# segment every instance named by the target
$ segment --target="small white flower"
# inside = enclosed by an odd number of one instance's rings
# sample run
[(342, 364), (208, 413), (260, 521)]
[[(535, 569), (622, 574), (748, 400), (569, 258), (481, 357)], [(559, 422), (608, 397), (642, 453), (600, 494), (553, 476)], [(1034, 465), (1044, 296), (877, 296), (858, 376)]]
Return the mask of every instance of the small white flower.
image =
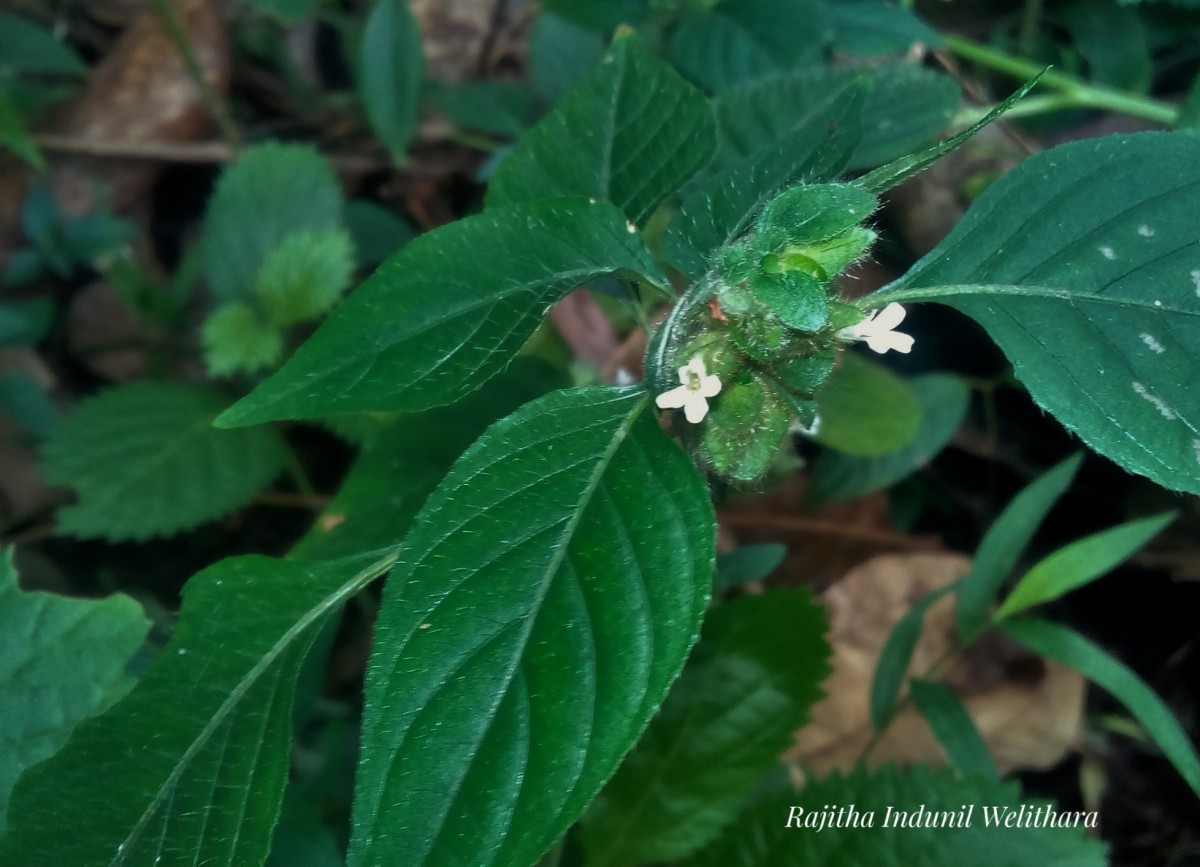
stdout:
[(902, 305), (892, 302), (882, 309), (874, 311), (866, 318), (852, 326), (840, 330), (837, 335), (841, 339), (853, 341), (865, 341), (870, 349), (880, 354), (885, 353), (890, 349), (903, 353), (910, 352), (914, 343), (913, 336), (893, 331), (905, 319), (906, 312)]
[(688, 422), (695, 424), (703, 420), (709, 409), (707, 398), (713, 397), (721, 391), (721, 384), (717, 375), (708, 375), (702, 357), (696, 356), (678, 370), (680, 383), (679, 387), (661, 394), (656, 399), (656, 406), (665, 409), (683, 409)]

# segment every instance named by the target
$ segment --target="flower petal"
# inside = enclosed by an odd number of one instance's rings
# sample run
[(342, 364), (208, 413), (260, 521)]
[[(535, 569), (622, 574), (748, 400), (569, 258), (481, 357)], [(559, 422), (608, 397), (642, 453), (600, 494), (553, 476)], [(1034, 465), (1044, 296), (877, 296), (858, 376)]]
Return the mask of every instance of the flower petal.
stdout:
[(684, 407), (694, 393), (684, 385), (656, 396), (655, 404), (662, 409), (678, 409)]
[(688, 422), (694, 424), (701, 422), (707, 413), (709, 408), (707, 400), (702, 396), (697, 393), (693, 393), (692, 397), (687, 402), (684, 407), (685, 417)]
[(719, 377), (715, 374), (701, 377), (698, 394), (705, 398), (713, 397), (720, 393), (722, 386)]
[(905, 319), (906, 311), (902, 305), (896, 302), (891, 302), (885, 308), (872, 318), (872, 329), (875, 333), (890, 331), (897, 327)]

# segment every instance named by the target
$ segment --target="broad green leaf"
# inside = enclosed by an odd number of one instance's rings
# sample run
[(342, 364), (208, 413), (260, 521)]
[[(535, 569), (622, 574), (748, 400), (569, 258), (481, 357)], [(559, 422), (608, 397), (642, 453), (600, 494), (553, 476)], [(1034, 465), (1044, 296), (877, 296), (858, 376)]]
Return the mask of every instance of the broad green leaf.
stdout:
[(8, 70), (31, 73), (81, 74), (87, 71), (87, 67), (71, 47), (54, 36), (52, 32), (22, 17), (6, 12), (0, 12), (0, 71)]
[(1075, 0), (1064, 8), (1055, 10), (1054, 15), (1069, 33), (1071, 46), (1081, 54), (1088, 64), (1089, 78), (1097, 83), (1122, 90), (1144, 93), (1148, 90), (1153, 71), (1147, 37), (1141, 18), (1134, 10), (1123, 8), (1112, 0)]
[(428, 96), (433, 105), (450, 120), (459, 126), (507, 138), (514, 138), (526, 130), (537, 117), (537, 94), (528, 84), (504, 81), (477, 81), (439, 86)]
[(996, 768), (985, 741), (954, 691), (943, 683), (913, 678), (910, 687), (915, 705), (926, 721), (952, 764), (961, 772), (991, 778), (997, 778)]
[(179, 383), (140, 382), (111, 388), (83, 402), (57, 424), (42, 452), (42, 469), (48, 481), (75, 488), (79, 502), (58, 511), (59, 531), (86, 538), (102, 537), (114, 541), (168, 535), (218, 517), (245, 504), (275, 477), (282, 467), (285, 445), (274, 430), (223, 431), (212, 428), (213, 419), (228, 404), (224, 396), (207, 388)]
[(1023, 617), (1006, 621), (1002, 625), (1003, 630), (1016, 641), (1038, 654), (1073, 668), (1118, 699), (1133, 715), (1195, 793), (1200, 797), (1200, 760), (1187, 734), (1161, 699), (1130, 669), (1088, 639), (1067, 627), (1047, 621)]
[(376, 134), (397, 161), (402, 157), (416, 130), (419, 111), (419, 93), (424, 74), (424, 62), (419, 26), (408, 5), (408, 0), (376, 0), (367, 17), (361, 39), (359, 57), (359, 85), (368, 121)]
[(862, 114), (861, 138), (849, 162), (849, 168), (865, 168), (898, 158), (927, 143), (950, 122), (961, 101), (958, 87), (951, 78), (907, 62), (856, 69), (816, 68), (755, 81), (725, 92), (715, 101), (721, 145), (720, 158), (722, 166), (749, 155), (768, 142), (786, 140), (797, 117), (802, 117), (825, 100), (831, 91), (843, 88), (860, 77), (868, 83)]
[(984, 536), (973, 559), (971, 571), (961, 584), (956, 615), (959, 636), (969, 640), (990, 622), (989, 609), (1005, 581), (1011, 574), (1027, 546), (1051, 509), (1071, 484), (1082, 461), (1082, 454), (1076, 454), (1060, 463), (1037, 479), (1018, 494), (995, 521)]
[(302, 559), (330, 559), (399, 543), (428, 495), (434, 490), (452, 464), (491, 424), (538, 396), (569, 384), (566, 375), (535, 359), (518, 358), (505, 372), (455, 405), (410, 415), (403, 414), (377, 422), (334, 497), (308, 533), (293, 548), (289, 555)]
[(315, 319), (332, 308), (350, 283), (354, 268), (353, 244), (347, 232), (340, 229), (304, 230), (289, 235), (266, 256), (256, 277), (253, 289), (256, 298), (275, 325), (284, 326)]
[(714, 596), (734, 587), (765, 579), (781, 564), (787, 552), (787, 546), (777, 543), (744, 545), (734, 550), (718, 556), (716, 563), (716, 575), (714, 583)]
[(917, 153), (904, 156), (878, 168), (858, 179), (857, 183), (876, 195), (882, 194), (914, 176), (963, 144), (980, 131), (999, 118), (1029, 92), (1038, 82), (1044, 73), (1040, 73), (1024, 83), (1012, 94), (994, 107), (972, 125), (948, 139)]
[(821, 5), (815, 0), (724, 0), (705, 12), (685, 17), (676, 28), (670, 39), (668, 50), (672, 62), (687, 76), (712, 93), (752, 79), (816, 62), (820, 57), (828, 32)]
[(467, 451), (428, 500), (407, 537), (385, 591), (367, 678), (362, 758), (357, 781), (350, 865), (483, 866), (533, 864), (579, 815), (639, 736), (681, 668), (698, 630), (711, 583), (715, 530), (705, 486), (682, 451), (664, 435), (648, 406), (648, 394), (638, 388), (589, 388), (551, 393), (496, 424)]
[(105, 706), (126, 688), (125, 667), (146, 636), (150, 625), (138, 604), (125, 596), (114, 596), (101, 600), (72, 599), (44, 592), (24, 592), (19, 588), (11, 550), (0, 552), (0, 707), (5, 708), (0, 717), (0, 830), (4, 828), (10, 793), (22, 771), (51, 756), (62, 746), (77, 723)]
[(637, 233), (629, 233), (625, 217), (611, 204), (572, 199), (561, 199), (496, 209), (452, 223), (419, 237), (384, 264), (342, 303), (282, 368), (222, 415), (220, 425), (237, 426), (277, 419), (313, 417), (360, 411), (413, 411), (452, 403), (501, 371), (539, 324), (549, 307), (567, 292), (599, 276), (617, 272), (655, 276), (657, 268)]
[(357, 261), (359, 267), (373, 267), (389, 258), (416, 236), (416, 232), (407, 222), (387, 208), (369, 200), (355, 200), (346, 203), (343, 213), (343, 221), (352, 238)]
[(40, 170), (45, 168), (45, 161), (33, 138), (27, 129), (25, 123), (17, 106), (7, 93), (0, 91), (0, 148), (5, 148), (34, 168)]
[(7, 301), (0, 304), (0, 349), (16, 345), (26, 345), (36, 343), (47, 334), (53, 322), (54, 310), (48, 299), (34, 299), (23, 301)]
[(715, 837), (735, 817), (739, 806), (792, 741), (795, 731), (807, 721), (809, 708), (821, 697), (820, 683), (830, 672), (824, 615), (805, 589), (777, 589), (758, 595), (746, 595), (714, 609), (705, 623), (699, 645), (647, 731), (585, 816), (582, 835), (589, 867), (671, 861), (697, 850)]
[(542, 95), (552, 104), (556, 103), (583, 80), (605, 54), (605, 39), (595, 32), (582, 27), (551, 11), (543, 11), (538, 17), (531, 31), (528, 52), (529, 71), (533, 82)]
[(193, 577), (186, 586), (178, 630), (130, 693), (103, 714), (80, 724), (60, 752), (22, 777), (12, 795), (7, 836), (0, 840), (0, 863), (172, 867), (198, 864), (238, 866), (263, 863), (278, 814), (289, 766), (291, 702), (296, 674), (315, 635), (346, 599), (385, 569), (392, 559), (372, 563), (364, 558), (326, 563), (304, 563), (253, 556), (224, 560)]
[(1087, 537), (1061, 548), (1037, 563), (1025, 574), (997, 611), (994, 618), (1001, 620), (1034, 606), (1053, 600), (1106, 574), (1138, 550), (1174, 520), (1176, 512), (1133, 521)]
[(1191, 229), (1199, 215), (1200, 154), (1191, 135), (1146, 133), (1074, 142), (1033, 156), (986, 190), (950, 235), (891, 289), (905, 289), (904, 297), (937, 298), (979, 321), (1008, 356), (1035, 401), (1098, 452), (1170, 489), (1200, 494), (1200, 392), (1192, 387), (1192, 373), (1200, 359), (1200, 245)]
[(908, 382), (877, 363), (855, 353), (844, 352), (837, 367), (816, 396), (820, 422), (813, 438), (823, 445), (850, 455), (876, 457), (894, 452), (914, 442), (921, 420), (921, 408)]
[(833, 46), (840, 53), (864, 56), (905, 53), (918, 44), (928, 48), (937, 48), (942, 41), (939, 33), (919, 18), (911, 9), (883, 0), (834, 0), (826, 4), (826, 12), (833, 30)]
[[(1103, 867), (1107, 863), (1105, 845), (1085, 837), (1082, 817), (1078, 828), (1029, 827), (1010, 818), (1015, 826), (1003, 827), (1004, 816), (1014, 817), (1023, 806), (1025, 823), (1044, 804), (1022, 803), (1018, 786), (919, 765), (904, 770), (889, 765), (873, 772), (861, 767), (846, 775), (837, 773), (809, 783), (798, 792), (769, 797), (750, 809), (718, 842), (699, 856), (684, 862), (689, 867), (782, 867), (788, 865), (823, 867), (963, 867), (1028, 867), (1042, 864), (1057, 867)], [(939, 821), (952, 818), (959, 826), (924, 827), (931, 814)], [(843, 808), (841, 828), (827, 824), (830, 817), (836, 822), (839, 808)], [(895, 827), (901, 812), (905, 821), (914, 820), (912, 827)], [(850, 826), (849, 810), (852, 804), (860, 825)], [(1056, 815), (1070, 817), (1095, 815), (1067, 812)], [(970, 809), (969, 824), (962, 814)]]
[(896, 710), (896, 702), (908, 676), (913, 654), (924, 626), (925, 615), (936, 602), (958, 586), (957, 582), (929, 592), (913, 603), (891, 631), (881, 651), (872, 680), (869, 702), (869, 713), (872, 724), (877, 730), (882, 730), (889, 724)]
[(635, 223), (641, 225), (661, 204), (710, 160), (715, 149), (715, 123), (708, 100), (668, 66), (652, 58), (634, 35), (620, 35), (594, 72), (549, 115), (519, 139), (490, 180), (487, 199), (488, 207), (570, 195), (612, 202)]
[(577, 0), (545, 0), (541, 5), (545, 11), (559, 16), (577, 25), (603, 34), (607, 36), (620, 25), (633, 25), (641, 21), (650, 10), (650, 0), (603, 0), (599, 2), (582, 3)]
[(708, 259), (717, 249), (733, 241), (748, 230), (761, 208), (784, 189), (800, 181), (831, 180), (841, 172), (858, 142), (864, 89), (857, 81), (840, 90), (827, 94), (825, 99), (802, 115), (796, 116), (784, 133), (705, 180), (684, 199), (680, 210), (671, 221), (662, 243), (663, 256), (690, 280), (699, 280), (708, 269)]
[(338, 181), (326, 161), (308, 146), (270, 142), (246, 149), (223, 173), (206, 211), (203, 234), (203, 252), (207, 285), (217, 301), (239, 300), (248, 298), (263, 263), (270, 253), (289, 236), (301, 231), (337, 229), (343, 209)]
[(920, 419), (916, 432), (907, 446), (877, 457), (858, 457), (831, 450), (824, 451), (813, 464), (807, 495), (808, 502), (815, 506), (835, 500), (853, 498), (888, 487), (923, 467), (940, 452), (957, 431), (968, 408), (970, 391), (961, 378), (950, 374), (930, 374), (910, 380), (911, 389), (920, 409)]
[(0, 417), (5, 416), (17, 423), (28, 436), (36, 440), (43, 440), (52, 429), (57, 419), (57, 411), (50, 399), (44, 386), (24, 370), (11, 370), (0, 375)]
[(278, 364), (284, 353), (283, 333), (280, 327), (270, 322), (259, 308), (246, 301), (231, 301), (222, 305), (210, 313), (201, 330), (201, 343), (207, 370), (212, 377), (223, 377), (241, 373), (253, 373)]

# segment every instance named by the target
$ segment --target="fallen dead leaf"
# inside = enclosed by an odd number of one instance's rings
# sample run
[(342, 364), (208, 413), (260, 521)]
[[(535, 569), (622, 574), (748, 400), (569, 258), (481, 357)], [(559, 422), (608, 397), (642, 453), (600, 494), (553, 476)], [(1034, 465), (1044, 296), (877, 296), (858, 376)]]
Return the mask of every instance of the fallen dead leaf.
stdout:
[[(854, 766), (874, 733), (868, 717), (869, 692), (879, 654), (893, 627), (919, 597), (968, 573), (970, 560), (960, 555), (945, 553), (912, 553), (879, 556), (854, 569), (821, 595), (830, 622), (834, 672), (825, 685), (826, 697), (814, 707), (810, 724), (800, 731), (786, 759), (818, 774)], [(1033, 656), (998, 634), (986, 636), (949, 666), (940, 678), (955, 690), (983, 736), (1002, 774), (1018, 768), (1047, 768), (1057, 763), (1076, 741), (1083, 713), (1084, 681), (1075, 671)], [(945, 757), (921, 715), (907, 704), (869, 755), (869, 764), (928, 762), (937, 765), (945, 764)], [(949, 594), (929, 610), (909, 673), (923, 673), (953, 645), (955, 637), (954, 596)]]

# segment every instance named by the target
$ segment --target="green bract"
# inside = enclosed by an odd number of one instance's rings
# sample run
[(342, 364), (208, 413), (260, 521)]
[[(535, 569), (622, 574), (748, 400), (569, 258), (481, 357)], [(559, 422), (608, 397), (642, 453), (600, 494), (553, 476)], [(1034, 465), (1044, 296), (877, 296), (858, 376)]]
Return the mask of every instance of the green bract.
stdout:
[(846, 339), (840, 332), (864, 318), (859, 310), (840, 301), (833, 288), (834, 280), (865, 255), (876, 235), (863, 224), (879, 204), (872, 194), (854, 184), (801, 184), (778, 195), (762, 209), (751, 233), (716, 253), (711, 271), (686, 294), (656, 334), (648, 358), (648, 376), (659, 397), (674, 388), (677, 372), (696, 357), (724, 384), (695, 438), (699, 457), (719, 475), (740, 482), (753, 482), (765, 473), (793, 424), (811, 432), (819, 422), (818, 393), (833, 371), (838, 347)]

